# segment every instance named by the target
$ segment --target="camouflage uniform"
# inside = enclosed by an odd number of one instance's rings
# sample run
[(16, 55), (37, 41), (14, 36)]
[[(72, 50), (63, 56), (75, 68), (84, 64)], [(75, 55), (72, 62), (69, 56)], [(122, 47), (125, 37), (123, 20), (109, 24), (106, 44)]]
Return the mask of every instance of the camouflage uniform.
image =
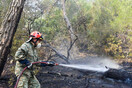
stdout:
[[(25, 65), (20, 63), (19, 60), (23, 60), (26, 59), (32, 63), (33, 62), (37, 62), (38, 60), (36, 49), (34, 48), (33, 44), (29, 42), (24, 42), (26, 43), (23, 43), (19, 49), (17, 51), (15, 55), (16, 64), (15, 69), (15, 73), (17, 77), (19, 76), (23, 69), (24, 69)], [(18, 82), (18, 87), (16, 88), (40, 88), (40, 84), (38, 80), (37, 80), (33, 71), (33, 70), (36, 66), (34, 65), (30, 68), (25, 70), (23, 74), (20, 79), (19, 84)]]

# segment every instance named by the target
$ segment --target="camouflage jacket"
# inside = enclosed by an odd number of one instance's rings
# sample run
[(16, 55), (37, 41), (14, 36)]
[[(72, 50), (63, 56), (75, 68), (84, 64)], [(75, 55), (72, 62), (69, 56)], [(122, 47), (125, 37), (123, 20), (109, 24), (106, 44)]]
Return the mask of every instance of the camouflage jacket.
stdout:
[[(32, 63), (33, 62), (37, 62), (38, 61), (38, 57), (36, 49), (33, 45), (33, 44), (29, 42), (24, 42), (26, 43), (23, 43), (17, 51), (15, 55), (16, 64), (15, 69), (15, 73), (17, 76), (20, 75), (21, 71), (24, 69), (25, 65), (20, 63), (19, 60), (23, 60), (26, 59)], [(29, 76), (33, 74), (34, 74), (33, 69), (37, 66), (33, 65), (31, 69), (26, 69), (23, 74), (29, 75)]]

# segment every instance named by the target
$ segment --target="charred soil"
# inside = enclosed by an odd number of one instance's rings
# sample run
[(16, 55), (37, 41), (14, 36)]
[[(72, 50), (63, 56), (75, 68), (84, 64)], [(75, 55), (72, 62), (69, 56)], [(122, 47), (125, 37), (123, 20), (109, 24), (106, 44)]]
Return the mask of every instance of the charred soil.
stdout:
[[(112, 78), (105, 77), (103, 73), (92, 71), (81, 70), (69, 68), (59, 66), (56, 66), (52, 67), (43, 67), (37, 75), (36, 75), (41, 85), (41, 88), (132, 88), (131, 83), (131, 81), (123, 80), (119, 80)], [(16, 77), (13, 73), (9, 72), (9, 69), (12, 67), (10, 66), (9, 65), (4, 68), (6, 69), (3, 74), (3, 75), (0, 79), (0, 88), (13, 88), (14, 85), (16, 81)], [(126, 72), (131, 72), (132, 68), (131, 67), (131, 63), (125, 62), (123, 62), (122, 65), (123, 65)], [(14, 64), (10, 64), (13, 65), (14, 67)]]

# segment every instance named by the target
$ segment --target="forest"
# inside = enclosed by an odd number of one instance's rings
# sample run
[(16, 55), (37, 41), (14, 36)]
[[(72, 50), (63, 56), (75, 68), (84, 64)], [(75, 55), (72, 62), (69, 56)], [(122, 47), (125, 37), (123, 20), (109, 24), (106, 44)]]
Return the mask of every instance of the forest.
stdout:
[[(5, 67), (8, 67), (7, 63), (9, 63), (13, 66), (10, 70), (14, 75), (14, 63), (15, 63), (14, 56), (17, 50), (22, 44), (28, 40), (31, 32), (36, 30), (42, 33), (46, 43), (53, 47), (42, 47), (39, 51), (39, 57), (45, 60), (48, 60), (52, 58), (58, 58), (53, 51), (57, 50), (58, 53), (64, 56), (69, 60), (75, 60), (81, 57), (96, 56), (102, 56), (111, 58), (116, 61), (120, 62), (125, 60), (126, 61), (132, 62), (132, 6), (132, 0), (27, 0), (20, 0), (22, 4), (22, 1), (24, 2), (23, 11), (18, 14), (13, 16), (20, 15), (20, 20), (15, 23), (11, 24), (11, 26), (14, 25), (19, 25), (14, 27), (15, 31), (10, 30), (11, 35), (8, 40), (11, 40), (9, 51), (6, 55), (8, 55), (5, 61)], [(7, 33), (9, 32), (10, 24), (6, 23), (6, 18), (8, 19), (12, 13), (9, 14), (10, 10), (11, 3), (14, 2), (15, 4), (15, 0), (0, 0), (0, 23), (1, 27), (0, 32), (0, 53), (5, 49), (1, 50), (2, 40), (2, 29), (7, 28)], [(13, 77), (8, 81), (9, 86), (15, 85), (10, 82), (15, 79)], [(4, 66), (1, 61), (3, 60), (0, 57), (0, 67)], [(76, 88), (74, 87), (55, 87), (58, 88)], [(19, 0), (16, 0), (16, 3), (19, 4)], [(5, 27), (4, 23), (9, 26)], [(92, 88), (97, 88), (92, 86), (91, 87)], [(109, 88), (113, 88), (115, 87), (107, 87)], [(79, 87), (80, 88), (84, 88), (86, 87)], [(52, 50), (54, 46), (54, 50)], [(9, 71), (5, 71), (4, 73)], [(7, 21), (10, 22), (10, 20)], [(42, 45), (45, 46), (45, 44)], [(91, 88), (89, 87), (85, 88)], [(129, 62), (124, 62), (127, 63)], [(50, 87), (45, 87), (48, 88)]]
[[(131, 0), (71, 0), (66, 2), (66, 9), (67, 15), (70, 21), (73, 28), (73, 30), (78, 37), (78, 41), (77, 39), (76, 45), (78, 49), (82, 49), (89, 52), (93, 52), (114, 57), (115, 59), (128, 58), (132, 56), (132, 45), (131, 47), (132, 39), (132, 30), (131, 32), (132, 24), (131, 25), (132, 20), (131, 17), (132, 15)], [(61, 36), (62, 40), (64, 39), (69, 40), (69, 35), (67, 29), (66, 24), (63, 18), (63, 15), (61, 3), (59, 0), (55, 1), (56, 0), (45, 0), (35, 1), (35, 2), (31, 4), (32, 0), (26, 2), (25, 6), (17, 31), (13, 40), (13, 45), (11, 51), (11, 55), (13, 56), (18, 47), (26, 40), (28, 39), (28, 30), (37, 30), (43, 33), (45, 40), (46, 40), (51, 43), (55, 44), (56, 42), (59, 43), (59, 39)], [(0, 23), (2, 22), (9, 6), (11, 0), (1, 0), (0, 6)]]

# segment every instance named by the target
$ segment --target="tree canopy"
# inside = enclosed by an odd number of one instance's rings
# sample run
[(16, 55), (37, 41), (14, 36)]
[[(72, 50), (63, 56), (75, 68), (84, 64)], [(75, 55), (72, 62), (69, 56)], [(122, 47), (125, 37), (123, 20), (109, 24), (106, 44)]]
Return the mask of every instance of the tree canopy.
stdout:
[[(93, 53), (92, 52), (109, 56), (111, 56), (114, 58), (127, 58), (132, 56), (132, 44), (131, 46), (132, 40), (132, 10), (131, 6), (132, 4), (131, 0), (70, 0), (66, 1), (66, 9), (67, 15), (71, 23), (75, 33), (77, 34), (79, 38), (76, 44), (79, 50), (84, 50), (89, 53)], [(31, 2), (27, 0), (22, 17), (19, 26), (14, 39), (11, 55), (12, 54), (13, 56), (16, 50), (23, 42), (22, 40), (26, 41), (28, 38), (28, 29), (32, 30), (37, 30), (43, 33), (44, 35), (45, 40), (46, 40), (54, 46), (59, 47), (60, 37), (64, 40), (64, 39), (69, 40), (69, 36), (70, 36), (67, 30), (67, 27), (63, 17), (62, 4), (61, 0), (41, 0), (34, 2), (36, 4), (31, 4)], [(5, 11), (7, 8), (11, 0), (1, 0), (0, 3), (0, 17), (1, 15), (0, 22), (1, 22), (3, 18)]]

